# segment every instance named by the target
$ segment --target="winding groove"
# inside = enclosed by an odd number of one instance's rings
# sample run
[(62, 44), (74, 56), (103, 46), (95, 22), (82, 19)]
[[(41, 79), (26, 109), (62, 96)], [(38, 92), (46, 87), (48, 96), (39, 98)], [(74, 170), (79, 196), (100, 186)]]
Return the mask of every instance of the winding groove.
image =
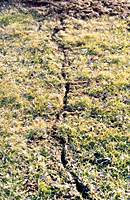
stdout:
[(67, 107), (68, 100), (68, 96), (70, 91), (70, 87), (77, 84), (81, 83), (81, 85), (89, 85), (90, 81), (80, 81), (76, 83), (77, 82), (69, 82), (66, 77), (66, 73), (65, 68), (69, 66), (69, 57), (67, 51), (69, 51), (69, 48), (64, 47), (64, 46), (61, 42), (56, 36), (57, 33), (61, 30), (65, 30), (66, 28), (63, 18), (61, 18), (60, 21), (60, 27), (55, 27), (53, 30), (52, 36), (51, 37), (53, 42), (54, 42), (58, 45), (58, 49), (63, 53), (64, 57), (61, 72), (62, 77), (65, 83), (64, 90), (65, 88), (65, 91), (63, 99), (63, 106), (57, 114), (56, 112), (55, 121), (52, 127), (51, 132), (53, 134), (51, 134), (53, 138), (57, 139), (62, 147), (61, 154), (61, 161), (65, 170), (70, 173), (71, 176), (76, 186), (77, 191), (82, 195), (83, 199), (87, 199), (92, 200), (89, 193), (90, 193), (90, 190), (87, 185), (84, 184), (76, 174), (72, 171), (71, 166), (69, 166), (68, 161), (66, 157), (67, 151), (67, 144), (66, 139), (62, 136), (58, 136), (57, 134), (58, 130), (57, 123), (60, 119), (60, 116), (63, 116), (63, 120), (64, 120), (66, 116), (65, 112)]

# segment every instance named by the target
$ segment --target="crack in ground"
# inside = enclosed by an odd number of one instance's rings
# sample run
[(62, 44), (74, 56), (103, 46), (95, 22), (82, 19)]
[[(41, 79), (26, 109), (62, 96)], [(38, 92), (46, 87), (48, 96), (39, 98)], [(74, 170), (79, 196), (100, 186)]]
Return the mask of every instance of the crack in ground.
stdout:
[(68, 95), (70, 91), (70, 86), (72, 85), (76, 85), (80, 83), (83, 85), (85, 85), (83, 84), (89, 85), (90, 81), (80, 81), (76, 83), (77, 82), (71, 82), (67, 80), (66, 75), (65, 67), (68, 67), (69, 59), (67, 51), (70, 49), (66, 47), (61, 43), (61, 40), (58, 40), (56, 36), (57, 33), (61, 30), (65, 31), (66, 27), (62, 18), (61, 17), (60, 24), (61, 22), (61, 27), (57, 27), (57, 25), (53, 30), (52, 36), (52, 41), (56, 43), (58, 45), (58, 49), (62, 52), (64, 56), (61, 72), (62, 78), (63, 78), (65, 82), (65, 87), (64, 85), (65, 90), (63, 100), (63, 106), (60, 110), (56, 115), (55, 121), (52, 127), (52, 137), (56, 139), (62, 145), (61, 156), (61, 161), (64, 168), (65, 169), (69, 172), (76, 186), (77, 191), (81, 194), (84, 199), (87, 199), (92, 200), (92, 199), (89, 194), (90, 190), (87, 185), (84, 184), (77, 175), (73, 172), (71, 168), (72, 168), (68, 163), (68, 161), (66, 157), (67, 151), (67, 144), (66, 139), (62, 136), (58, 136), (57, 134), (58, 130), (57, 125), (56, 125), (59, 120), (61, 115), (63, 116), (63, 120), (65, 119), (66, 115), (64, 112), (66, 111), (68, 100)]

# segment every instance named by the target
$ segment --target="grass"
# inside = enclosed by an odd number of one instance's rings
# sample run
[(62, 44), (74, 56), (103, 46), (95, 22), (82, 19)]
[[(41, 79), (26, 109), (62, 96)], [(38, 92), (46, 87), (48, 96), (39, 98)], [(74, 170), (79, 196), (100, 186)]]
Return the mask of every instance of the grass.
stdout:
[[(64, 195), (70, 194), (76, 199), (82, 199), (82, 197), (68, 181), (71, 178), (62, 165), (60, 157), (61, 147), (55, 139), (51, 137), (51, 128), (55, 121), (55, 115), (63, 106), (63, 101), (65, 81), (61, 75), (61, 71), (64, 60), (63, 53), (59, 51), (57, 44), (51, 38), (53, 28), (60, 22), (53, 20), (45, 20), (41, 22), (43, 30), (38, 30), (38, 19), (33, 17), (31, 13), (25, 14), (13, 7), (1, 9), (0, 16), (0, 150), (0, 200), (9, 199), (39, 200), (46, 199), (64, 199)], [(68, 51), (70, 65), (65, 67), (68, 82), (75, 82), (89, 81), (88, 85), (76, 84), (72, 84), (68, 99), (68, 107), (78, 113), (76, 115), (66, 110), (66, 119), (60, 119), (57, 123), (57, 134), (64, 136), (68, 144), (67, 157), (73, 171), (90, 187), (90, 194), (92, 198), (98, 199), (129, 200), (129, 153), (130, 109), (130, 48), (129, 43), (130, 33), (127, 29), (127, 22), (117, 17), (112, 17), (104, 16), (99, 19), (90, 19), (86, 21), (74, 19), (66, 20), (66, 31), (61, 31), (56, 35), (66, 47), (72, 49)]]

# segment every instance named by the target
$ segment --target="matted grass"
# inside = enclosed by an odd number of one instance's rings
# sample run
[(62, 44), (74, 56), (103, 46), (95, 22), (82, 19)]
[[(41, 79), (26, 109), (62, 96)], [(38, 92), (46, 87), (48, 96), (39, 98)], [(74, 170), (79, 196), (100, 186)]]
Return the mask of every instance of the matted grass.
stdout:
[[(52, 40), (53, 29), (60, 23), (56, 21), (45, 20), (39, 23), (42, 25), (40, 31), (38, 20), (29, 13), (24, 14), (12, 6), (8, 9), (4, 8), (0, 13), (0, 150), (0, 199), (24, 199), (28, 200), (41, 199), (66, 199), (65, 195), (70, 194), (72, 199), (83, 199), (81, 195), (77, 192), (69, 174), (62, 165), (60, 153), (62, 148), (58, 143), (51, 135), (52, 126), (55, 122), (56, 114), (63, 106), (63, 100), (65, 89), (65, 81), (61, 74), (62, 67), (64, 60), (64, 55), (58, 48), (57, 43)], [(83, 181), (90, 189), (90, 196), (94, 199), (122, 199), (126, 200), (129, 199), (129, 182), (130, 178), (128, 174), (130, 161), (129, 156), (130, 111), (130, 48), (129, 43), (130, 33), (127, 29), (127, 22), (117, 17), (112, 17), (104, 16), (99, 19), (90, 19), (87, 21), (72, 19), (65, 21), (67, 27), (65, 31), (61, 30), (56, 36), (67, 49), (69, 65), (65, 65), (66, 81), (70, 82), (70, 88), (66, 110), (66, 118), (61, 117), (56, 123), (57, 129), (57, 134), (66, 138), (67, 144), (67, 160), (72, 169)]]

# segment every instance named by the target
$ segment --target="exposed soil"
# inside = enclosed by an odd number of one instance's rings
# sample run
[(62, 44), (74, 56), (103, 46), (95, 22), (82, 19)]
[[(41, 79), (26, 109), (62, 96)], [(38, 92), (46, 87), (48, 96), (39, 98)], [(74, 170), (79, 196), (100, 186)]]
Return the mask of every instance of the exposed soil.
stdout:
[[(60, 30), (64, 30), (65, 32), (66, 26), (65, 22), (61, 17), (60, 20), (60, 29), (59, 27), (55, 27), (52, 33), (51, 38), (53, 42), (57, 45), (59, 50), (59, 54), (63, 54), (63, 59), (64, 61), (62, 65), (61, 71), (61, 75), (65, 83), (64, 90), (65, 88), (65, 92), (63, 98), (63, 106), (55, 116), (55, 121), (52, 127), (51, 131), (51, 135), (58, 143), (59, 141), (59, 146), (61, 146), (61, 152), (58, 153), (61, 155), (61, 162), (67, 174), (71, 177), (71, 181), (66, 177), (66, 180), (71, 183), (71, 188), (73, 183), (75, 184), (75, 190), (76, 190), (82, 195), (83, 199), (87, 199), (92, 200), (92, 199), (90, 196), (90, 190), (88, 186), (84, 184), (82, 180), (74, 173), (72, 167), (72, 163), (71, 166), (68, 162), (67, 157), (68, 152), (67, 151), (68, 147), (68, 143), (65, 138), (61, 135), (56, 134), (60, 131), (57, 130), (59, 129), (57, 125), (60, 121), (61, 125), (64, 121), (66, 116), (65, 114), (66, 110), (68, 107), (68, 97), (70, 90), (70, 85), (72, 85), (72, 83), (68, 82), (67, 78), (66, 77), (66, 72), (65, 68), (69, 68), (69, 61), (70, 61), (69, 57), (69, 53), (70, 49), (64, 46), (57, 36), (57, 34)], [(82, 82), (79, 83), (82, 84)]]
[(127, 17), (130, 13), (130, 2), (127, 0), (128, 1), (122, 0), (118, 1), (114, 0), (63, 0), (37, 0), (4, 0), (6, 1), (3, 0), (3, 2), (12, 2), (10, 3), (20, 2), (24, 4), (24, 6), (29, 7), (38, 11), (44, 15), (42, 16), (52, 16), (57, 18), (61, 17), (64, 18), (69, 16), (77, 18), (85, 19), (89, 17), (89, 18), (94, 17), (99, 17), (102, 15), (107, 14), (111, 16), (119, 15), (123, 18)]

